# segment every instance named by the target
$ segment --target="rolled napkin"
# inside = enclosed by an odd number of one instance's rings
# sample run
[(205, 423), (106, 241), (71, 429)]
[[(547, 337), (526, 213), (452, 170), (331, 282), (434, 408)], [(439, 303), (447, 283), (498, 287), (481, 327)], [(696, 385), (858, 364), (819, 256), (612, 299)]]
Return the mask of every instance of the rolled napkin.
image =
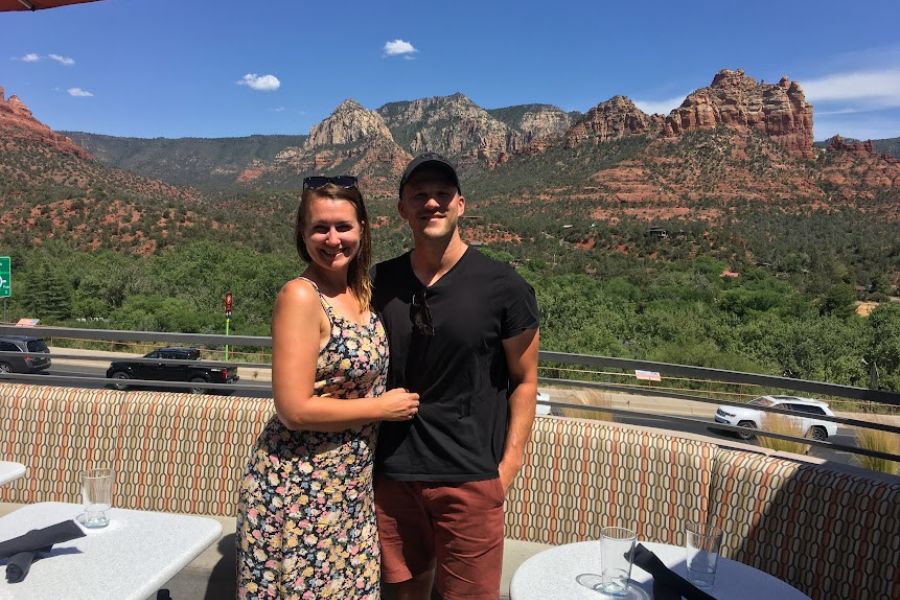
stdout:
[[(32, 564), (38, 557), (36, 552), (21, 552), (9, 558), (6, 567), (6, 578), (8, 583), (18, 583), (24, 580), (28, 573)], [(49, 551), (50, 547), (44, 550)]]
[(42, 529), (32, 530), (25, 534), (0, 543), (0, 560), (23, 552), (32, 552), (47, 551), (55, 544), (86, 536), (81, 528), (71, 519)]
[(625, 554), (633, 563), (649, 573), (653, 576), (653, 594), (655, 600), (679, 600), (683, 597), (688, 600), (716, 600), (713, 596), (699, 589), (691, 583), (671, 570), (651, 551), (647, 549), (641, 544), (637, 544), (630, 553)]

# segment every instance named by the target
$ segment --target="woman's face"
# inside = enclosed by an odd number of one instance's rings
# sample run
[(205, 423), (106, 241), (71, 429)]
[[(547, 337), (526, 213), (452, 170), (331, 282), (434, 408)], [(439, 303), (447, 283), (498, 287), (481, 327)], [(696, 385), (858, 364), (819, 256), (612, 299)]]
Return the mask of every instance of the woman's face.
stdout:
[(307, 213), (303, 233), (303, 239), (308, 253), (315, 265), (327, 270), (339, 270), (348, 268), (352, 260), (359, 250), (361, 235), (361, 225), (357, 218), (354, 204), (347, 200), (313, 196), (307, 206)]

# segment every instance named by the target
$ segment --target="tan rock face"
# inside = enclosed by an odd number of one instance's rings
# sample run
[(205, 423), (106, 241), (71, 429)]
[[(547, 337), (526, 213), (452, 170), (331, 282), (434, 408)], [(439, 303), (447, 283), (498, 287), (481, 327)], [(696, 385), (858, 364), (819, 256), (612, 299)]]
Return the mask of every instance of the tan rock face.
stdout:
[(354, 100), (346, 100), (327, 118), (312, 128), (303, 147), (289, 147), (280, 151), (269, 164), (254, 160), (237, 178), (237, 182), (248, 183), (270, 176), (276, 178), (304, 176), (310, 174), (339, 173), (357, 176), (364, 193), (385, 196), (395, 195), (396, 183), (411, 155), (396, 143), (381, 116), (375, 112), (367, 110)]
[(520, 153), (527, 150), (542, 150), (558, 142), (573, 123), (572, 117), (555, 106), (545, 105), (535, 105), (522, 112), (521, 116), (511, 124), (507, 145), (509, 153)]
[(0, 86), (0, 137), (10, 139), (21, 139), (38, 141), (59, 151), (85, 158), (91, 158), (90, 153), (74, 143), (70, 138), (54, 132), (50, 128), (33, 117), (30, 109), (15, 95), (5, 100), (5, 90)]
[[(426, 98), (407, 103), (395, 103), (386, 105), (379, 110), (398, 142), (414, 155), (428, 151), (436, 152), (453, 159), (464, 165), (479, 162), (495, 164), (501, 155), (509, 152), (508, 141), (511, 129), (462, 94), (458, 93), (450, 96)], [(413, 135), (403, 135), (409, 131), (413, 131)]]
[(566, 146), (572, 147), (589, 140), (597, 144), (612, 140), (616, 140), (637, 135), (655, 135), (659, 132), (662, 122), (662, 117), (658, 115), (649, 116), (638, 108), (631, 100), (623, 96), (616, 96), (590, 109), (587, 114), (566, 133)]
[(812, 139), (812, 106), (806, 101), (804, 93), (797, 83), (784, 78), (776, 84), (760, 83), (744, 74), (743, 70), (722, 70), (715, 76), (711, 85), (691, 93), (683, 103), (666, 117), (663, 132), (665, 136), (674, 137), (691, 130), (714, 128), (721, 125), (737, 129), (752, 129), (766, 134), (793, 154), (809, 158), (813, 156)]
[(349, 99), (341, 103), (330, 116), (312, 128), (303, 148), (310, 150), (324, 146), (346, 145), (373, 138), (384, 138), (391, 139), (391, 134), (381, 116), (374, 112), (366, 109), (354, 100)]

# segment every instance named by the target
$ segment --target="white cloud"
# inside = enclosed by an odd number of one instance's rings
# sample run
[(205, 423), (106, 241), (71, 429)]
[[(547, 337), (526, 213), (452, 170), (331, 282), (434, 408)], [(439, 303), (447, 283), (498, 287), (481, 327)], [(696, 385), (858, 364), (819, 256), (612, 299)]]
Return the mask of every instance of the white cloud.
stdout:
[(57, 54), (49, 54), (48, 58), (57, 62), (65, 66), (71, 66), (75, 64), (75, 60), (69, 57), (62, 56)]
[(681, 105), (688, 94), (668, 99), (655, 101), (651, 100), (633, 100), (636, 106), (646, 113), (651, 114), (657, 114), (668, 115), (674, 109)]
[(412, 59), (411, 55), (419, 51), (409, 42), (399, 39), (386, 42), (383, 49), (386, 56), (394, 56), (405, 55), (404, 57), (408, 59)]
[(257, 91), (274, 91), (280, 88), (281, 83), (277, 77), (273, 75), (258, 75), (254, 73), (244, 75), (242, 79), (236, 82), (239, 85), (245, 85)]
[(38, 54), (34, 53), (29, 53), (18, 59), (24, 62), (36, 62), (40, 60), (40, 56)]
[(284, 106), (280, 106), (273, 109), (271, 109), (275, 112), (283, 112), (286, 110)]
[(900, 68), (895, 68), (838, 73), (815, 79), (800, 82), (807, 98), (814, 103), (819, 102), (848, 102), (871, 108), (900, 107)]
[(67, 91), (70, 96), (77, 97), (91, 97), (95, 94), (77, 87), (73, 87), (68, 89)]

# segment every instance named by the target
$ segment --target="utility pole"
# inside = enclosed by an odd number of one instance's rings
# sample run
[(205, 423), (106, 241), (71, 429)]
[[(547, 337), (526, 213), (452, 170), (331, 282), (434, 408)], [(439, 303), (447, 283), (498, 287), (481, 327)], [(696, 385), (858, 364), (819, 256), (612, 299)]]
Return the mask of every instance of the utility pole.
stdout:
[[(225, 330), (225, 334), (227, 337), (230, 333), (230, 322), (232, 314), (233, 304), (233, 296), (231, 292), (226, 292), (224, 297), (225, 305), (225, 315), (226, 319)], [(229, 357), (229, 346), (226, 342), (225, 347), (225, 361), (228, 361)]]

